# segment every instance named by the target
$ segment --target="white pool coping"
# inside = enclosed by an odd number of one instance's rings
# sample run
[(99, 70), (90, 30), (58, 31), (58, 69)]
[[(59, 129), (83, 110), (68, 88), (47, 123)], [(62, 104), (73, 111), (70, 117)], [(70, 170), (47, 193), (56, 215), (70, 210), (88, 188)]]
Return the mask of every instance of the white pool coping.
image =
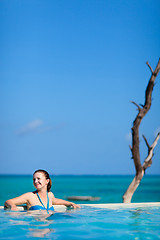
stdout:
[[(107, 204), (109, 203), (105, 204), (79, 204), (80, 207), (83, 208), (83, 206), (91, 208), (95, 208), (112, 209), (118, 209), (127, 208), (125, 209), (130, 208), (138, 208), (149, 207), (160, 206), (160, 202), (147, 202), (143, 203), (119, 203)], [(65, 212), (67, 209), (67, 207), (63, 205), (54, 205), (54, 207), (55, 211), (60, 212)], [(18, 206), (18, 210), (23, 211), (25, 208), (22, 206)], [(0, 206), (0, 209), (4, 209), (4, 206)]]
[(104, 208), (113, 209), (126, 208), (130, 208), (145, 207), (160, 206), (160, 202), (147, 202), (143, 203), (121, 203), (105, 204), (79, 204), (82, 206), (86, 206), (96, 208)]

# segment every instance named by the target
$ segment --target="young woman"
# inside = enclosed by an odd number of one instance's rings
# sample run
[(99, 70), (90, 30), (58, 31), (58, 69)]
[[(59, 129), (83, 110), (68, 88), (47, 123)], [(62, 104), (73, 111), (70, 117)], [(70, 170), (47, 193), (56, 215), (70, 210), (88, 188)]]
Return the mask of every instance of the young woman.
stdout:
[(60, 199), (55, 198), (53, 193), (51, 191), (50, 193), (51, 185), (51, 180), (49, 174), (44, 170), (39, 169), (41, 170), (36, 170), (33, 175), (33, 184), (36, 189), (36, 191), (26, 193), (18, 197), (11, 199), (7, 200), (4, 205), (12, 210), (18, 210), (17, 205), (26, 204), (28, 210), (42, 210), (53, 211), (54, 209), (52, 205), (61, 205), (70, 206), (74, 208), (79, 208), (79, 206), (72, 202), (67, 201)]

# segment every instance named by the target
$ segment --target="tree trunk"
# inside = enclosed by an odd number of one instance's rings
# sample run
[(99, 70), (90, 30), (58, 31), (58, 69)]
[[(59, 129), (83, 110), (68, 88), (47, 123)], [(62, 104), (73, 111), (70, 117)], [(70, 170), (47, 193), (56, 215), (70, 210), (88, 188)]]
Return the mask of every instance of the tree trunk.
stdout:
[(160, 135), (160, 133), (159, 132), (151, 146), (150, 146), (147, 141), (147, 140), (144, 135), (143, 137), (148, 148), (148, 155), (145, 160), (142, 166), (142, 163), (141, 165), (139, 146), (139, 127), (142, 120), (149, 110), (151, 106), (152, 95), (153, 89), (155, 82), (155, 80), (159, 72), (160, 68), (160, 58), (159, 60), (155, 70), (153, 71), (151, 67), (147, 61), (147, 64), (150, 69), (152, 74), (145, 92), (145, 102), (143, 106), (141, 107), (137, 104), (135, 102), (131, 102), (136, 105), (138, 109), (138, 113), (133, 123), (132, 132), (132, 148), (130, 145), (130, 147), (132, 154), (132, 158), (133, 158), (136, 171), (136, 174), (133, 180), (129, 186), (127, 190), (123, 196), (123, 203), (127, 203), (131, 202), (132, 197), (134, 193), (139, 185), (146, 169), (151, 166), (152, 163), (153, 151), (159, 139)]

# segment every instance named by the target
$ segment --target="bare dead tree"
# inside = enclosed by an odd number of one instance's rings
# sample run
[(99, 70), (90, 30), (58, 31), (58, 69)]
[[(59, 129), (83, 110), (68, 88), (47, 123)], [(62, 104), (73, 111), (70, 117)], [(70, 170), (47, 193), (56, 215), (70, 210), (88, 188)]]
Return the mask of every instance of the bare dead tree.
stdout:
[(143, 106), (136, 104), (138, 103), (132, 102), (132, 103), (137, 106), (138, 112), (138, 113), (133, 123), (132, 132), (132, 146), (130, 146), (130, 149), (132, 154), (132, 158), (133, 158), (136, 171), (136, 174), (133, 180), (129, 186), (127, 190), (123, 196), (123, 202), (126, 203), (130, 203), (133, 195), (140, 183), (144, 175), (146, 169), (151, 166), (152, 163), (153, 151), (160, 137), (160, 131), (157, 135), (152, 145), (150, 146), (145, 136), (143, 134), (143, 137), (148, 149), (148, 155), (145, 160), (143, 164), (141, 164), (139, 146), (139, 127), (142, 120), (149, 110), (151, 106), (153, 87), (154, 89), (155, 80), (160, 70), (160, 58), (159, 60), (156, 67), (154, 71), (152, 69), (148, 62), (146, 63), (150, 69), (151, 71), (151, 76), (146, 89), (145, 94), (145, 102)]

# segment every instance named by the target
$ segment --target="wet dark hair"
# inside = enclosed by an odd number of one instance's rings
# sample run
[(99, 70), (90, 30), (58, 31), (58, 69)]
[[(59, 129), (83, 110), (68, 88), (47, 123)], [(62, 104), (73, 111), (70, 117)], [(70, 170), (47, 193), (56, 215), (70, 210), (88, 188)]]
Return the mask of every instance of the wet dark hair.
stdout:
[(38, 172), (41, 172), (45, 175), (46, 179), (49, 179), (49, 182), (47, 186), (47, 190), (49, 193), (52, 185), (52, 182), (48, 172), (44, 170), (40, 169), (38, 170), (36, 170), (33, 175)]

